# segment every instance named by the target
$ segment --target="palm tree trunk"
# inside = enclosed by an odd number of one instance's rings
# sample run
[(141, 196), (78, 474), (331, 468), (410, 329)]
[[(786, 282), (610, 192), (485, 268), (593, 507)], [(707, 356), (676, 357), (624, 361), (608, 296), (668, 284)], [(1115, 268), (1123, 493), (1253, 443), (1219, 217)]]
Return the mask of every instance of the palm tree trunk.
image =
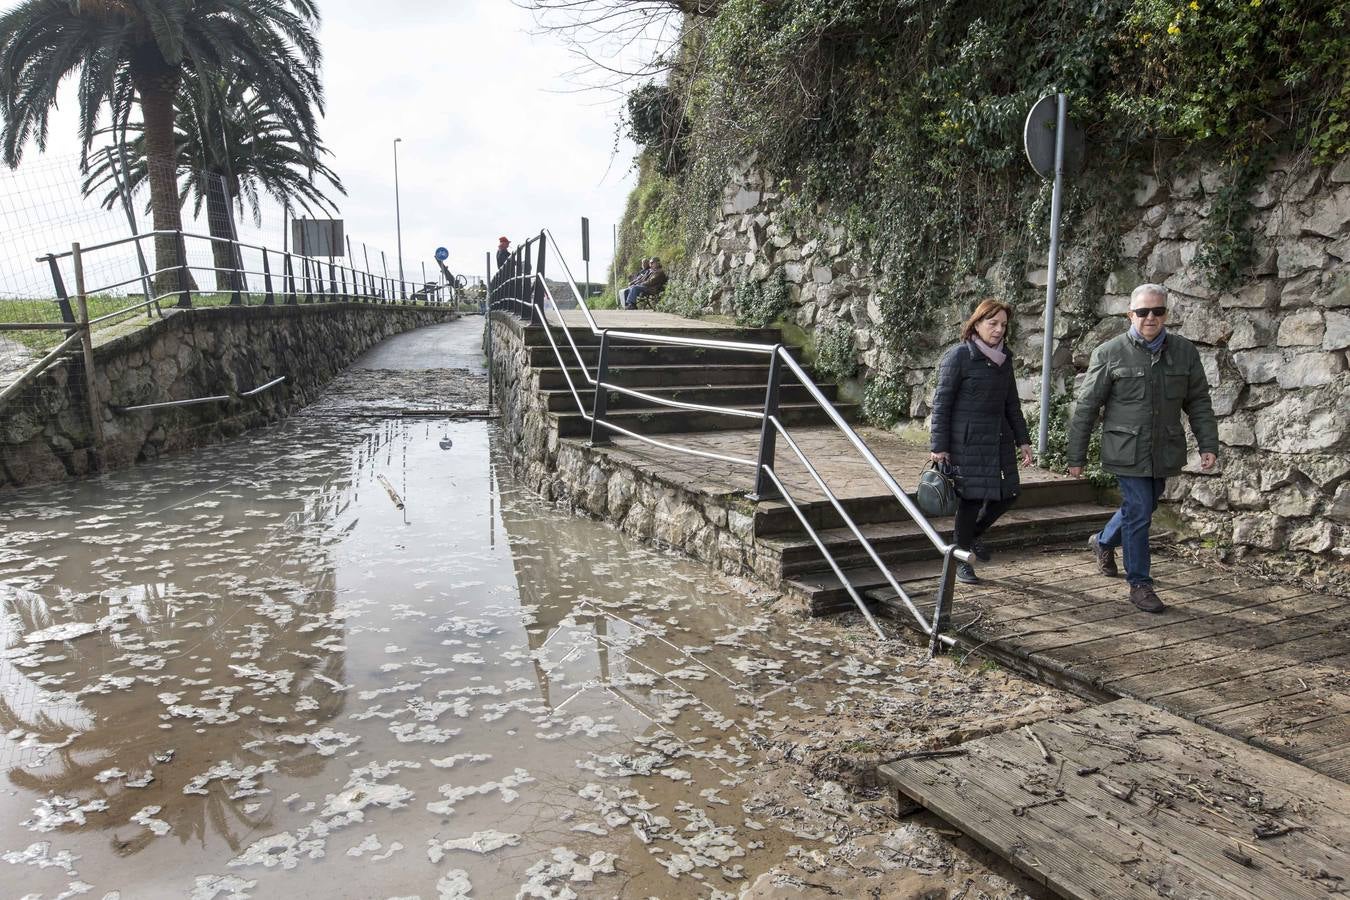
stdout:
[[(174, 127), (174, 103), (180, 72), (159, 60), (142, 58), (133, 62), (131, 74), (140, 102), (143, 120), (153, 225), (157, 233), (155, 240), (156, 270), (171, 269), (156, 276), (155, 291), (160, 295), (183, 289), (178, 268), (183, 263), (177, 238), (171, 232), (181, 229), (181, 212), (177, 183), (177, 166)], [(144, 57), (159, 57), (158, 50), (151, 50)]]
[(218, 291), (225, 292), (232, 290), (232, 278), (230, 272), (235, 266), (232, 244), (227, 241), (233, 237), (229, 219), (233, 212), (225, 192), (223, 176), (209, 171), (205, 174), (208, 181), (206, 194), (208, 225), (210, 236), (226, 239), (225, 241), (212, 241), (213, 263), (216, 270), (215, 284)]

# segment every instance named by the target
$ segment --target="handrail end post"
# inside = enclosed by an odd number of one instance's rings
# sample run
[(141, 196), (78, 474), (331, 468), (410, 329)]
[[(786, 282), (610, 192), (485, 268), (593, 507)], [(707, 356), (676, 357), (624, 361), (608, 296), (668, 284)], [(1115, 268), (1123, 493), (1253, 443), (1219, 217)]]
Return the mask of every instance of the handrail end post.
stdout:
[(930, 658), (939, 654), (946, 647), (941, 639), (942, 632), (950, 626), (951, 609), (954, 591), (957, 562), (955, 544), (950, 544), (944, 551), (942, 572), (940, 577), (931, 626), (929, 653)]
[(601, 331), (601, 338), (597, 361), (597, 372), (594, 389), (590, 441), (589, 445), (593, 447), (611, 443), (611, 438), (603, 423), (604, 418), (607, 413), (607, 389), (605, 384), (607, 376), (609, 335), (607, 329)]
[(781, 493), (768, 474), (775, 464), (777, 431), (775, 421), (779, 411), (779, 402), (782, 374), (779, 357), (783, 345), (779, 344), (774, 347), (770, 360), (756, 470), (755, 486), (750, 498), (756, 502), (781, 498)]

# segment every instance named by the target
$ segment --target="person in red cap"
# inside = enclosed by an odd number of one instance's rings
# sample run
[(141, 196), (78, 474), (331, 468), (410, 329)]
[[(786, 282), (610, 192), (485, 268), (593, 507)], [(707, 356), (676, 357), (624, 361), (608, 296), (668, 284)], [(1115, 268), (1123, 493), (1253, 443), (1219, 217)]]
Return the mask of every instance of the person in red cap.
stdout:
[(496, 255), (496, 262), (499, 269), (506, 263), (510, 255), (509, 247), (510, 241), (507, 237), (503, 236), (499, 238), (499, 244)]

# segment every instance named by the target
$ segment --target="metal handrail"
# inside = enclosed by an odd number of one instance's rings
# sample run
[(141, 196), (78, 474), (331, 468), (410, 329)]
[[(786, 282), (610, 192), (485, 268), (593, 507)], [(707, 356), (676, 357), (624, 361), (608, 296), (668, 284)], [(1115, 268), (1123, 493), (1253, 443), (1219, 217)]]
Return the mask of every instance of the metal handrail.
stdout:
[[(510, 301), (540, 314), (539, 319), (582, 417), (591, 422), (594, 436), (597, 426), (678, 452), (749, 465), (768, 478), (792, 510), (870, 625), (884, 638), (869, 610), (798, 506), (770, 464), (764, 463), (764, 446), (769, 434), (781, 435), (906, 608), (931, 639), (931, 647), (954, 644), (954, 639), (941, 633), (944, 596), (951, 591), (951, 560), (969, 561), (970, 553), (945, 541), (890, 474), (856, 431), (847, 423), (787, 349), (781, 346), (634, 332), (599, 328), (550, 230), (544, 228), (538, 237), (529, 238), (488, 280), (489, 312), (493, 309), (491, 294), (523, 280), (532, 292), (535, 284), (541, 286), (546, 305), (511, 296)], [(600, 336), (604, 348), (610, 338), (617, 337), (645, 343), (696, 347), (768, 355), (773, 362), (785, 366), (866, 462), (937, 551), (944, 556), (943, 578), (932, 622), (921, 613), (777, 415), (771, 413), (768, 399), (763, 413), (732, 407), (716, 407), (665, 398), (608, 383), (598, 359), (596, 377), (592, 378), (542, 272), (525, 272), (501, 278), (504, 272), (519, 268), (521, 250), (547, 238), (553, 242), (553, 251), (592, 333)], [(596, 392), (611, 390), (668, 407), (755, 418), (767, 424), (761, 440), (761, 460), (753, 461), (665, 443), (621, 428), (604, 419), (597, 404), (595, 416), (586, 412), (554, 336), (547, 306), (552, 307), (577, 359), (578, 367)]]
[[(144, 283), (162, 274), (183, 270), (227, 274), (236, 279), (249, 276), (281, 279), (283, 286), (281, 291), (261, 291), (247, 289), (245, 281), (215, 291), (242, 294), (299, 294), (299, 282), (310, 283), (320, 289), (305, 291), (326, 296), (337, 295), (415, 303), (421, 282), (393, 278), (365, 269), (337, 263), (326, 257), (316, 257), (285, 250), (280, 250), (227, 237), (172, 229), (156, 229), (101, 243), (80, 247), (82, 257), (94, 252), (164, 236), (226, 244), (233, 248), (277, 255), (282, 261), (282, 267), (276, 272), (252, 269), (244, 265), (241, 253), (237, 254), (239, 264), (234, 266), (206, 266), (184, 259), (170, 266), (142, 273), (120, 281), (86, 288), (86, 295), (100, 293), (139, 282)], [(75, 253), (73, 249), (36, 257), (36, 262), (53, 264), (72, 257)], [(369, 285), (388, 284), (390, 295), (362, 289), (358, 276), (364, 276)], [(446, 298), (429, 302), (445, 304), (454, 298), (453, 285), (437, 285), (436, 294), (446, 293)], [(296, 263), (308, 263), (315, 267), (314, 275), (295, 274)], [(350, 276), (351, 282), (347, 289), (338, 289), (337, 272)], [(98, 321), (150, 304), (141, 303), (102, 317)], [(185, 292), (181, 289), (161, 295), (161, 299)], [(292, 263), (292, 272), (288, 273), (283, 269), (287, 262)], [(284, 286), (288, 283), (296, 290), (288, 291)]]

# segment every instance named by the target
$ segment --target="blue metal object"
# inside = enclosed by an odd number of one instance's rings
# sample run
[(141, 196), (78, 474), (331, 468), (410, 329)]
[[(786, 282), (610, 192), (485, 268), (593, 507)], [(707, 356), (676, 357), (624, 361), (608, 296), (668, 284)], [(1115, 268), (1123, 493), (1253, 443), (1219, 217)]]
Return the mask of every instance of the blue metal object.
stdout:
[(444, 247), (439, 247), (435, 250), (434, 255), (435, 259), (442, 262), (448, 259), (448, 250)]

